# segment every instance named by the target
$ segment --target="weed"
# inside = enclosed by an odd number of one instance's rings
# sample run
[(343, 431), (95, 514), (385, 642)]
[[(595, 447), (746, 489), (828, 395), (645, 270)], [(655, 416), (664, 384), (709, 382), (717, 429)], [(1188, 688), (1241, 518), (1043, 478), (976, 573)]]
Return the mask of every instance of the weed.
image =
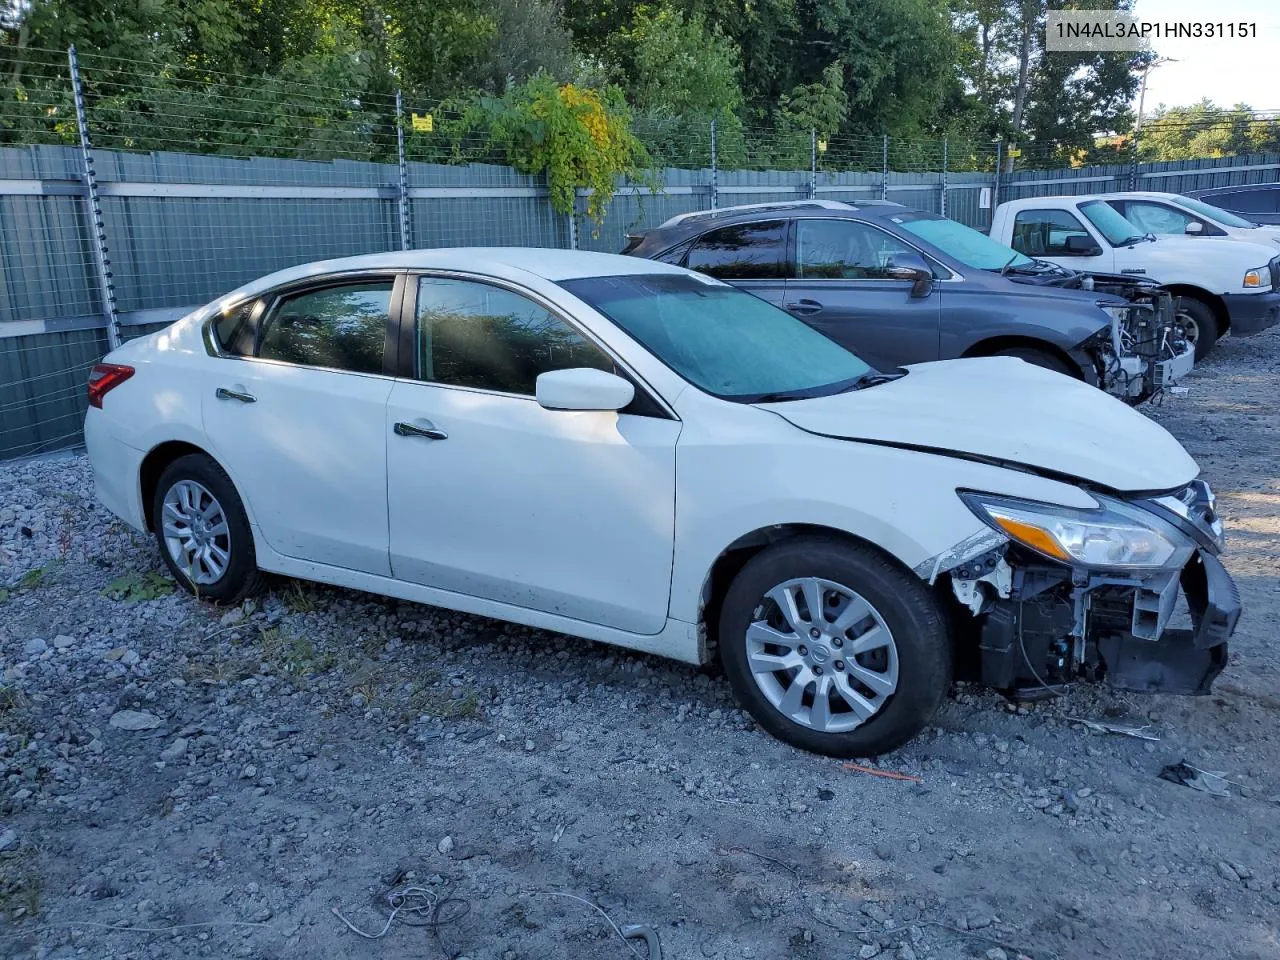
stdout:
[(280, 627), (271, 627), (260, 630), (259, 641), (262, 662), (273, 666), (282, 674), (296, 683), (314, 674), (325, 672), (333, 666), (335, 659), (331, 654), (319, 654), (310, 639), (304, 636), (298, 636)]
[(9, 590), (0, 587), (0, 604), (1, 604), (7, 601), (11, 595)]
[(454, 697), (453, 689), (426, 684), (414, 684), (398, 711), (398, 717), (402, 722), (409, 723), (423, 715), (446, 719), (477, 719), (482, 716), (478, 691), (472, 688), (463, 688), (461, 697)]
[(34, 855), (24, 847), (6, 854), (0, 854), (0, 911), (12, 921), (39, 914), (41, 904), (42, 880), (33, 863)]
[(55, 560), (38, 567), (33, 568), (24, 573), (17, 583), (17, 589), (24, 591), (34, 590), (43, 586), (46, 580), (54, 574), (61, 565), (61, 561)]
[(115, 600), (126, 602), (138, 602), (159, 599), (172, 593), (176, 585), (157, 571), (152, 570), (144, 574), (132, 570), (110, 582), (101, 592), (102, 596)]
[(0, 684), (0, 732), (16, 739), (21, 747), (25, 747), (34, 732), (34, 725), (28, 711), (29, 701), (23, 692), (16, 687)]
[(300, 614), (312, 613), (318, 609), (316, 597), (299, 582), (293, 581), (285, 592), (284, 602), (290, 612)]

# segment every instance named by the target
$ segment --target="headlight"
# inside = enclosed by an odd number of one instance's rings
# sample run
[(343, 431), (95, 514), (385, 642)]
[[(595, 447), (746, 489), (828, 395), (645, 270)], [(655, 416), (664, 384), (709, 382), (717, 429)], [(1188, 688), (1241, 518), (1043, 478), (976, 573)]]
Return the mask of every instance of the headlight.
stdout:
[(1083, 510), (971, 492), (959, 492), (961, 498), (979, 518), (1018, 543), (1048, 558), (1069, 565), (1096, 568), (1123, 569), (1182, 567), (1194, 548), (1190, 541), (1173, 527), (1151, 514), (1117, 500), (1094, 496), (1101, 503), (1096, 509)]
[(1243, 285), (1246, 288), (1259, 288), (1265, 286), (1270, 286), (1270, 274), (1268, 265), (1257, 268), (1254, 268), (1246, 272), (1244, 276)]

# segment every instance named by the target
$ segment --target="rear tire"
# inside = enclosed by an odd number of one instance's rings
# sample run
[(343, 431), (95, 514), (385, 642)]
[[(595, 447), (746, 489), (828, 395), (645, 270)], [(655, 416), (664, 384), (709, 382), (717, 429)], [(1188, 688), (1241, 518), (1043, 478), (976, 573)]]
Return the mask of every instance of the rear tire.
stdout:
[[(932, 590), (870, 547), (829, 537), (802, 537), (767, 548), (749, 560), (729, 586), (719, 617), (719, 650), (724, 669), (739, 701), (770, 734), (801, 749), (836, 757), (869, 757), (893, 750), (916, 736), (932, 718), (950, 687), (952, 675), (952, 644), (946, 617)], [(821, 610), (811, 613), (809, 596)]]
[(1210, 306), (1202, 301), (1188, 296), (1179, 296), (1174, 299), (1174, 314), (1185, 335), (1195, 345), (1195, 361), (1199, 362), (1210, 353), (1220, 335), (1216, 314)]
[(265, 587), (265, 575), (258, 570), (252, 533), (243, 504), (231, 480), (216, 461), (204, 454), (189, 454), (176, 459), (162, 473), (154, 494), (152, 513), (154, 533), (164, 561), (179, 584), (194, 595), (220, 605), (235, 604)]
[(1046, 350), (1035, 347), (1025, 346), (1017, 346), (998, 351), (993, 355), (1019, 358), (1028, 363), (1069, 376), (1075, 379), (1080, 379), (1079, 371), (1074, 369), (1059, 357)]

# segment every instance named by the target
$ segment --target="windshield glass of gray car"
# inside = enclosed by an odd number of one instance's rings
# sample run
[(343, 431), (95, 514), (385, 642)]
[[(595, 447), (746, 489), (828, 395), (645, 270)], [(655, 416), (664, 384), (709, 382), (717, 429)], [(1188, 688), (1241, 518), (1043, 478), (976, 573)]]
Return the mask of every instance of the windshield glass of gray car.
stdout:
[(974, 229), (952, 220), (943, 218), (920, 217), (916, 218), (902, 218), (900, 224), (903, 229), (936, 247), (967, 266), (985, 270), (1000, 270), (1006, 266), (1017, 267), (1029, 265), (1033, 262), (1030, 258), (1009, 248)]
[(746, 292), (710, 279), (678, 274), (597, 277), (563, 281), (560, 285), (610, 319), (678, 374), (701, 389), (718, 397), (753, 402), (762, 398), (781, 399), (815, 396), (844, 389), (871, 369), (867, 363), (790, 314)]

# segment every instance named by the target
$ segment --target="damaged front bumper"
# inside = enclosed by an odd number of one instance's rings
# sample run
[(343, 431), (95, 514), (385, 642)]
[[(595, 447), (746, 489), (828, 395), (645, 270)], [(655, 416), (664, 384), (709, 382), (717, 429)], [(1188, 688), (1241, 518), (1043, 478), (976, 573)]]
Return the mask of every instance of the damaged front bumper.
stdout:
[(1081, 680), (1103, 681), (1125, 691), (1204, 695), (1228, 662), (1228, 642), (1242, 613), (1238, 589), (1219, 559), (1223, 531), (1208, 487), (1198, 480), (1179, 493), (1140, 502), (1142, 507), (1184, 537), (1183, 547), (1170, 567), (1132, 571), (1093, 569), (1054, 562), (1007, 538), (994, 544), (989, 536), (975, 537), (917, 571), (932, 582), (946, 579), (958, 604), (968, 611), (956, 613), (962, 636), (968, 632), (972, 678), (1021, 699), (1060, 692), (1064, 685)]

